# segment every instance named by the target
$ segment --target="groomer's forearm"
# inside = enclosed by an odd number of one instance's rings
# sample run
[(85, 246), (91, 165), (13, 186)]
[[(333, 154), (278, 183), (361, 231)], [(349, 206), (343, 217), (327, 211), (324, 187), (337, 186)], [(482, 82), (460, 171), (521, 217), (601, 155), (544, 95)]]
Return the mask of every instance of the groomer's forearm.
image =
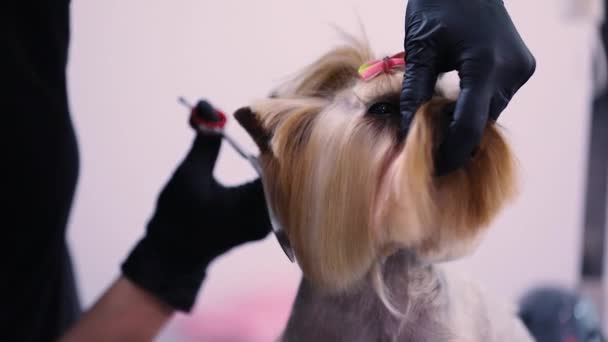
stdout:
[(65, 342), (82, 341), (152, 341), (172, 316), (175, 310), (125, 278), (121, 277), (112, 285), (98, 301), (81, 319), (61, 340)]

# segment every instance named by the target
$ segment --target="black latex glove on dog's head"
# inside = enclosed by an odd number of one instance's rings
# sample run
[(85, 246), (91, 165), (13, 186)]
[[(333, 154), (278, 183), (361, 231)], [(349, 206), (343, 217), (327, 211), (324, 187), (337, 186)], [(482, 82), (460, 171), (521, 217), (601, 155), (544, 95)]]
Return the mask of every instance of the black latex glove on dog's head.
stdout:
[(175, 308), (184, 311), (189, 311), (194, 303), (196, 295), (205, 276), (206, 268), (213, 259), (234, 247), (247, 242), (264, 238), (271, 231), (262, 186), (260, 180), (234, 187), (224, 187), (213, 178), (213, 171), (222, 139), (218, 136), (209, 136), (198, 134), (189, 152), (159, 196), (155, 212), (147, 227), (145, 236), (132, 251), (122, 266), (123, 273), (127, 278)]
[(436, 166), (439, 174), (444, 174), (459, 168), (467, 162), (479, 143), (488, 120), (496, 120), (516, 92), (534, 74), (536, 62), (514, 26), (501, 0), (408, 0), (406, 12), (406, 35), (405, 39), (406, 69), (400, 103), (404, 130), (408, 129), (414, 114), (422, 104), (431, 98), (439, 74), (453, 70), (459, 71), (461, 92), (457, 101), (447, 136), (437, 152)]

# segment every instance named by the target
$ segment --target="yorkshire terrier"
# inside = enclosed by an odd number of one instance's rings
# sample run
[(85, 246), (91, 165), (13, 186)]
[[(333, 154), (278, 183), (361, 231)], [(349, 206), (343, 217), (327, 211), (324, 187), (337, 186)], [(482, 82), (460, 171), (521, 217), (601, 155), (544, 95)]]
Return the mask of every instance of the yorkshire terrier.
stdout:
[(473, 284), (449, 274), (436, 264), (464, 256), (475, 248), (483, 232), (516, 192), (516, 168), (513, 154), (495, 122), (489, 122), (479, 146), (463, 168), (442, 176), (437, 176), (434, 168), (436, 151), (450, 123), (450, 108), (454, 102), (438, 89), (436, 95), (417, 112), (406, 135), (403, 131), (399, 108), (399, 96), (403, 79), (403, 70), (387, 70), (368, 80), (361, 79), (358, 67), (373, 59), (367, 43), (352, 39), (347, 45), (334, 49), (312, 64), (271, 96), (235, 113), (236, 118), (258, 145), (270, 205), (284, 228), (304, 275), (282, 341), (532, 341), (514, 312), (498, 303), (492, 302)]

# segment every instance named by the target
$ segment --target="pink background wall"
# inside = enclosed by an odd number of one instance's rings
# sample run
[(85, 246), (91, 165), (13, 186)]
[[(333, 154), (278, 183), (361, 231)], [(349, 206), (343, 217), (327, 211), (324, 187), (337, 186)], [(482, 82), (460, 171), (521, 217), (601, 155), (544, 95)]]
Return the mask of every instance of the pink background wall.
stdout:
[[(204, 96), (228, 112), (266, 94), (277, 83), (340, 41), (331, 24), (356, 33), (360, 17), (377, 52), (389, 54), (402, 49), (404, 0), (365, 1), (359, 0), (161, 1), (157, 0), (72, 1), (72, 40), (69, 70), (70, 101), (80, 143), (81, 173), (69, 234), (84, 305), (90, 305), (118, 274), (119, 264), (144, 229), (159, 190), (188, 148), (193, 135), (186, 124), (187, 114), (175, 100), (181, 94), (193, 100)], [(546, 0), (508, 0), (510, 13), (538, 61), (537, 73), (513, 101), (501, 119), (519, 157), (523, 182), (520, 198), (500, 216), (475, 255), (453, 265), (476, 278), (493, 293), (513, 301), (530, 286), (549, 281), (573, 287), (577, 281), (590, 89), (590, 52), (595, 37), (591, 20), (565, 20), (562, 3)], [(212, 265), (193, 318), (175, 321), (160, 338), (165, 341), (187, 341), (203, 336), (225, 336), (227, 331), (243, 331), (250, 341), (255, 333), (264, 341), (278, 334), (285, 319), (300, 276), (296, 265), (289, 264), (273, 237), (263, 242), (249, 245), (227, 254)], [(223, 149), (215, 175), (229, 185), (254, 177), (249, 166), (228, 149)], [(253, 151), (254, 145), (233, 121), (227, 129)]]

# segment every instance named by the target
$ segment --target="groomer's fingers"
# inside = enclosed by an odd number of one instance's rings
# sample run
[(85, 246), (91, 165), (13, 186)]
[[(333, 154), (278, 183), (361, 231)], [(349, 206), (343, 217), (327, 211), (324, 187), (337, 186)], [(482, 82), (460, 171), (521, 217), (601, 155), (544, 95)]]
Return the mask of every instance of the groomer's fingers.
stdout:
[(231, 208), (227, 212), (238, 213), (238, 215), (232, 215), (225, 219), (230, 223), (231, 220), (241, 220), (245, 219), (248, 225), (228, 224), (228, 226), (239, 227), (239, 232), (234, 235), (238, 244), (250, 241), (260, 240), (266, 237), (271, 229), (267, 206), (265, 199), (263, 187), (260, 179), (257, 180), (234, 187), (227, 188), (221, 195), (227, 208)]
[(500, 115), (507, 106), (512, 97), (507, 95), (504, 91), (498, 90), (493, 95), (490, 103), (489, 116), (493, 121), (496, 121)]
[(400, 97), (400, 110), (402, 117), (402, 128), (403, 132), (407, 132), (414, 116), (420, 106), (430, 99), (433, 94), (438, 75), (433, 66), (421, 64), (410, 61), (406, 61), (406, 68), (404, 76), (403, 85)]
[(406, 133), (415, 114), (422, 104), (432, 97), (439, 73), (437, 54), (439, 49), (442, 27), (441, 22), (430, 16), (423, 15), (421, 11), (416, 10), (414, 2), (408, 2), (406, 12), (404, 48), (406, 65), (400, 99), (400, 109), (402, 117), (402, 132)]
[[(218, 156), (222, 138), (218, 135), (213, 134), (197, 133), (196, 137), (188, 154), (182, 164), (182, 170), (186, 166), (190, 169), (201, 174), (201, 176), (211, 176)], [(222, 118), (210, 103), (204, 100), (198, 102), (193, 110), (193, 114), (190, 119), (190, 124), (194, 127), (198, 124), (196, 120), (202, 120), (205, 122), (216, 122)]]
[(186, 158), (183, 163), (196, 172), (199, 172), (201, 176), (210, 176), (212, 173), (219, 154), (222, 138), (217, 135), (209, 135), (201, 133), (198, 133)]
[(479, 144), (486, 126), (489, 115), (491, 97), (492, 93), (491, 88), (492, 83), (488, 79), (478, 78), (471, 79), (466, 76), (461, 76), (463, 88), (455, 106), (454, 115), (446, 136), (439, 149), (436, 159), (436, 169), (439, 176), (455, 170), (461, 167), (470, 160), (473, 152)]

